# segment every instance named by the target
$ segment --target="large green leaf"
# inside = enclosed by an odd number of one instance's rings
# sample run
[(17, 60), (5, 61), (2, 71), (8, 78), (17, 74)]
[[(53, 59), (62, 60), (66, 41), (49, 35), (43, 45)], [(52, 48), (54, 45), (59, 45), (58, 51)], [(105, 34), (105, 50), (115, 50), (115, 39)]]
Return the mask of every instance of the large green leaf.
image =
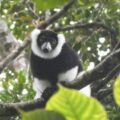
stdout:
[(38, 109), (30, 112), (21, 112), (22, 116), (22, 120), (65, 120), (63, 116), (58, 113), (51, 111), (47, 111)]
[(120, 75), (116, 80), (114, 84), (114, 97), (117, 104), (120, 105)]
[(80, 93), (76, 90), (69, 89), (62, 87), (60, 87), (60, 89), (48, 102), (46, 106), (47, 111), (48, 110), (52, 110), (56, 111), (60, 113), (68, 120), (107, 120), (107, 114), (104, 109), (103, 107), (96, 99), (88, 97)]
[(37, 10), (44, 10), (54, 8), (59, 7), (65, 4), (67, 2), (65, 1), (69, 1), (67, 0), (34, 0)]

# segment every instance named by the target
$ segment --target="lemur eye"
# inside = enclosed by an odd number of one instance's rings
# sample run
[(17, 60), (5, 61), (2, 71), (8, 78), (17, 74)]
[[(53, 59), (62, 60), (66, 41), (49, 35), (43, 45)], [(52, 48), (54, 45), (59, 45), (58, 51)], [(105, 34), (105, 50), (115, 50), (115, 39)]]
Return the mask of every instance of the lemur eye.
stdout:
[(44, 42), (44, 38), (40, 38), (39, 41), (40, 43)]
[(52, 40), (51, 44), (56, 45), (57, 41), (56, 40)]
[(40, 37), (37, 41), (37, 44), (40, 45), (45, 41), (41, 38)]

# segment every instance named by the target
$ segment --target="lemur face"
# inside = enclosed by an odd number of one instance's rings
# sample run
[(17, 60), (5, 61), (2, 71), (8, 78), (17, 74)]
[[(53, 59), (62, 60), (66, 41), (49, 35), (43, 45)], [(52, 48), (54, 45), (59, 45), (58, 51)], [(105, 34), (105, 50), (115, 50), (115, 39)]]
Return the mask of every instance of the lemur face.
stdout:
[(48, 30), (44, 30), (34, 29), (31, 34), (32, 44), (32, 52), (36, 55), (41, 58), (48, 59), (52, 59), (58, 56), (61, 52), (62, 48), (65, 43), (65, 39), (63, 34), (58, 34), (52, 31)]
[(44, 53), (49, 53), (53, 51), (56, 47), (58, 43), (58, 39), (57, 34), (51, 31), (45, 30), (47, 31), (42, 31), (38, 36), (37, 40), (37, 44), (40, 50)]

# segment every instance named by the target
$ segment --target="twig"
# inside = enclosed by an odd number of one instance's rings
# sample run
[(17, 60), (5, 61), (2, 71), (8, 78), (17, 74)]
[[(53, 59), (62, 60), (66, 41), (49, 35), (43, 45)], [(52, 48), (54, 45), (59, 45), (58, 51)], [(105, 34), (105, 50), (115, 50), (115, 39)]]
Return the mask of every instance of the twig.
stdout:
[[(118, 41), (117, 38), (117, 34), (115, 30), (109, 27), (102, 23), (99, 22), (87, 23), (82, 24), (84, 23), (78, 23), (80, 22), (77, 23), (73, 25), (71, 25), (64, 27), (55, 28), (54, 31), (58, 32), (63, 31), (67, 31), (75, 29), (78, 29), (83, 28), (81, 29), (85, 28), (83, 29), (94, 28), (101, 28), (107, 31), (110, 35), (111, 41), (110, 39), (111, 46), (111, 50), (113, 50), (116, 45)], [(120, 44), (119, 45), (120, 47)]]
[(114, 77), (116, 77), (114, 76), (120, 72), (120, 64), (119, 64), (113, 68), (110, 72), (109, 74), (106, 74), (108, 75), (104, 78), (105, 79), (101, 81), (101, 82), (95, 89), (96, 92), (103, 88), (103, 86), (104, 88), (106, 84)]
[(26, 2), (26, 4), (30, 13), (35, 19), (39, 19), (39, 17), (31, 7), (29, 3), (30, 2)]
[(111, 32), (111, 28), (110, 28), (102, 23), (97, 22), (89, 23), (83, 23), (85, 24), (81, 23), (77, 22), (79, 23), (77, 23), (73, 25), (71, 25), (64, 27), (55, 28), (54, 31), (58, 32), (63, 31), (67, 31), (75, 29), (78, 29), (83, 28), (81, 29), (85, 28), (83, 29), (94, 28), (102, 28), (109, 32), (110, 30)]
[(106, 89), (101, 91), (97, 94), (96, 98), (101, 101), (105, 99), (107, 96), (111, 95), (113, 90), (110, 88), (108, 89)]
[(119, 48), (120, 48), (120, 39), (115, 46), (113, 50), (114, 51)]

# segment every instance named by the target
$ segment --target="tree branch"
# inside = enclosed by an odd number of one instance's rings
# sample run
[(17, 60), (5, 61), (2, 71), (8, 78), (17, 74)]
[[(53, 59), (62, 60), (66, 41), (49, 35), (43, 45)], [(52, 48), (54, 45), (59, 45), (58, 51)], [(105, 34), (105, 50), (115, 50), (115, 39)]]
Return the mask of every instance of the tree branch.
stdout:
[(97, 94), (97, 90), (98, 91), (104, 87), (105, 87), (106, 84), (113, 78), (117, 75), (118, 75), (118, 74), (120, 71), (120, 64), (119, 64), (113, 68), (110, 72), (111, 73), (107, 74), (107, 76), (103, 79), (105, 80), (103, 80), (96, 86), (94, 90), (96, 91)]
[(12, 63), (12, 59), (13, 60), (26, 48), (30, 42), (30, 38), (26, 38), (24, 41), (23, 45), (22, 45), (18, 48), (16, 50), (12, 51), (12, 53), (7, 56), (4, 60), (0, 62), (0, 72), (1, 74), (2, 70), (10, 64), (11, 61)]
[(89, 71), (87, 71), (81, 75), (78, 79), (75, 80), (70, 83), (64, 83), (63, 85), (70, 88), (80, 89), (84, 87), (89, 84), (90, 84), (95, 81), (99, 80), (103, 78), (108, 74), (109, 74), (112, 69), (116, 66), (118, 65), (118, 61), (120, 64), (120, 62), (117, 58), (119, 55), (120, 57), (120, 47), (119, 49), (115, 51), (110, 54), (105, 58), (104, 58), (102, 62), (101, 62), (93, 69)]
[(89, 23), (79, 23), (79, 22), (73, 25), (71, 25), (64, 27), (59, 27), (54, 29), (54, 31), (58, 32), (63, 31), (67, 31), (75, 29), (78, 29), (83, 28), (81, 29), (85, 28), (83, 29), (94, 28), (102, 28), (109, 32), (111, 31), (111, 28), (110, 28), (102, 23), (97, 22)]
[(45, 106), (45, 102), (40, 99), (36, 99), (38, 100), (28, 101), (30, 102), (25, 102), (21, 103), (23, 102), (19, 103), (0, 103), (0, 117), (5, 116), (12, 116), (19, 115), (19, 113), (17, 109), (19, 109), (27, 111), (33, 110), (39, 108), (44, 108)]
[(35, 12), (30, 5), (29, 1), (25, 1), (27, 0), (24, 1), (29, 11), (29, 12), (32, 16), (33, 17), (36, 19), (40, 18), (39, 17)]
[[(71, 25), (64, 27), (59, 27), (54, 29), (54, 31), (58, 32), (63, 31), (67, 31), (75, 29), (80, 29), (80, 28), (84, 29), (93, 28), (101, 28), (107, 31), (110, 35), (111, 41), (110, 40), (111, 44), (111, 50), (113, 50), (117, 43), (118, 42), (117, 37), (117, 33), (115, 29), (111, 28), (104, 24), (100, 22), (85, 23), (84, 24), (82, 23), (78, 23), (80, 22), (73, 24), (75, 25)], [(119, 46), (117, 47), (120, 47), (120, 43)]]
[(98, 97), (96, 98), (100, 101), (105, 100), (103, 99), (112, 94), (113, 89), (109, 88), (110, 89), (106, 89), (99, 92), (96, 97)]
[[(28, 38), (25, 39), (23, 45), (18, 48), (10, 54), (2, 61), (0, 63), (0, 74), (4, 68), (8, 66), (10, 62), (14, 60), (25, 48), (29, 45), (31, 40), (29, 36)], [(41, 29), (48, 27), (47, 26), (51, 24), (57, 20), (66, 12), (67, 12), (67, 11), (71, 6), (74, 2), (74, 0), (72, 0), (68, 3), (58, 12), (42, 23), (40, 24), (38, 28)]]

